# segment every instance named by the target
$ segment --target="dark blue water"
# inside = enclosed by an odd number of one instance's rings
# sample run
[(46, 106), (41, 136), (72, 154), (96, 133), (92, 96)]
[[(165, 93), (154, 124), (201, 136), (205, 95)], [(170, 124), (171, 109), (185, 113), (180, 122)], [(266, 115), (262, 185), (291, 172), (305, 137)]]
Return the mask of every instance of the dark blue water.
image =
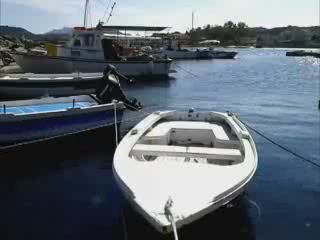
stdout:
[[(116, 186), (112, 174), (112, 151), (100, 136), (94, 140), (77, 142), (73, 141), (68, 145), (57, 143), (46, 146), (39, 145), (29, 150), (20, 149), (11, 154), (0, 155), (2, 165), (0, 173), (0, 239), (126, 239), (172, 239), (172, 236), (162, 237), (129, 207)], [(183, 110), (193, 107), (199, 110), (233, 111), (239, 113), (242, 120), (283, 145), (320, 164), (320, 113), (318, 109), (320, 72), (320, 61), (314, 58), (293, 58), (285, 57), (285, 50), (241, 49), (237, 60), (177, 61), (173, 67), (177, 72), (171, 75), (173, 79), (141, 83), (128, 87), (129, 95), (136, 97), (145, 105), (145, 111), (154, 111), (160, 109), (176, 109)], [(246, 193), (232, 204), (183, 229), (180, 233), (181, 239), (320, 239), (320, 169), (305, 163), (253, 134), (258, 149), (259, 159), (258, 170)], [(127, 113), (123, 119), (138, 117), (122, 124), (122, 135), (143, 117), (136, 113)], [(210, 183), (204, 183), (201, 187), (210, 187)], [(259, 210), (252, 201), (259, 205)]]

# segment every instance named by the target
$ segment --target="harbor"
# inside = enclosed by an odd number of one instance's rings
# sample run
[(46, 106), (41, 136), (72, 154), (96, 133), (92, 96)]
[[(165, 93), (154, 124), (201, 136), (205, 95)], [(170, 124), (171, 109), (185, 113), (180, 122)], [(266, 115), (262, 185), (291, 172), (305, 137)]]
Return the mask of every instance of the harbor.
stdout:
[[(58, 141), (37, 145), (30, 150), (28, 148), (17, 151), (2, 152), (9, 166), (2, 169), (1, 175), (3, 180), (1, 185), (3, 213), (0, 221), (7, 229), (0, 233), (13, 239), (24, 237), (56, 239), (68, 237), (82, 239), (110, 236), (114, 239), (124, 239), (124, 226), (128, 239), (163, 239), (152, 226), (148, 226), (143, 218), (132, 210), (117, 187), (112, 171), (113, 149), (105, 145), (103, 136), (99, 135), (93, 144), (84, 139), (82, 143), (73, 139), (62, 145)], [(317, 59), (287, 58), (284, 50), (252, 49), (239, 49), (240, 58), (234, 61), (212, 60), (204, 62), (194, 61), (179, 61), (173, 67), (178, 71), (172, 74), (172, 79), (135, 84), (129, 87), (127, 95), (137, 97), (144, 105), (144, 111), (150, 112), (167, 109), (184, 111), (192, 107), (199, 111), (226, 110), (239, 113), (242, 120), (286, 146), (315, 160), (319, 158), (319, 112), (317, 108), (319, 63)], [(214, 213), (181, 231), (180, 235), (181, 239), (193, 239), (200, 232), (211, 235), (217, 233), (224, 234), (229, 238), (236, 237), (243, 239), (275, 238), (280, 237), (294, 239), (312, 239), (319, 234), (319, 215), (317, 209), (318, 198), (316, 194), (319, 184), (318, 169), (308, 165), (259, 137), (253, 134), (258, 150), (260, 162), (256, 176), (239, 201)], [(144, 117), (139, 114), (126, 112), (121, 127), (121, 136), (125, 134)], [(193, 72), (196, 77), (180, 69)], [(259, 207), (254, 206), (248, 200), (255, 202)], [(42, 153), (34, 155), (34, 150)], [(214, 69), (209, 67), (215, 63)], [(265, 71), (270, 68), (274, 71)], [(172, 239), (170, 234), (167, 238)]]
[[(205, 16), (195, 14), (199, 10), (193, 10), (185, 24), (153, 20), (147, 23), (123, 20), (122, 10), (131, 11), (123, 6), (118, 10), (118, 2), (99, 3), (103, 10), (95, 7), (96, 1), (85, 0), (83, 24), (51, 31), (44, 34), (34, 34), (20, 27), (2, 26), (0, 22), (0, 158), (4, 163), (0, 171), (0, 227), (0, 238), (5, 240), (26, 239), (175, 239), (217, 238), (230, 239), (316, 239), (320, 232), (320, 215), (318, 210), (320, 178), (320, 81), (320, 61), (317, 47), (320, 42), (318, 26), (252, 27), (243, 22), (224, 21), (223, 25), (200, 25), (197, 21)], [(103, 14), (101, 18), (92, 17), (95, 11)], [(9, 9), (11, 3), (5, 2), (5, 9)], [(178, 25), (183, 31), (173, 31)]]

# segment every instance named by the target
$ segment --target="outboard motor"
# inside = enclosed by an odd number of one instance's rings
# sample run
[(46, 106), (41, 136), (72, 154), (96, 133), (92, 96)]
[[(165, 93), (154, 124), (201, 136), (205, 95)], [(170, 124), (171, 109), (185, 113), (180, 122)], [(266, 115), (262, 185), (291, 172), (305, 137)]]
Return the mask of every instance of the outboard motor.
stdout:
[(104, 71), (104, 72), (103, 76), (96, 89), (96, 96), (101, 103), (109, 103), (113, 101), (113, 100), (117, 100), (123, 102), (124, 104), (129, 110), (136, 111), (140, 110), (143, 107), (140, 102), (137, 101), (137, 99), (132, 100), (132, 101), (128, 99), (122, 90), (119, 79), (119, 77), (128, 79), (122, 75), (117, 72), (115, 67), (114, 66), (109, 64)]

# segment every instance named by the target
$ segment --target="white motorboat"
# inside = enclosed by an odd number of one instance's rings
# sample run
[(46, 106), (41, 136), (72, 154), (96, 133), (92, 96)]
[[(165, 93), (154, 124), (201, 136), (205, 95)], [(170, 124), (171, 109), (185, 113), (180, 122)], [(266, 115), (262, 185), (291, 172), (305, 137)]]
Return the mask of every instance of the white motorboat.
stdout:
[(150, 115), (135, 127), (123, 138), (116, 151), (114, 157), (113, 170), (116, 181), (126, 198), (139, 213), (160, 232), (166, 233), (193, 222), (229, 202), (241, 193), (252, 178), (257, 168), (258, 158), (254, 142), (249, 132), (236, 116), (227, 113), (211, 112), (204, 113), (191, 111), (187, 112), (168, 111), (164, 112), (156, 112)]

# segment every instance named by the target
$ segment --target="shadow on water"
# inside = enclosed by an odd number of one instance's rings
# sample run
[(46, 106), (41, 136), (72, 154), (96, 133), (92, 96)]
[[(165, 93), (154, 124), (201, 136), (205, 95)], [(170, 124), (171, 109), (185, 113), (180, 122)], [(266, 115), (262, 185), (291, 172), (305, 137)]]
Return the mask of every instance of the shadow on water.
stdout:
[(4, 165), (0, 169), (0, 176), (19, 176), (46, 175), (48, 172), (64, 168), (69, 165), (73, 167), (80, 165), (86, 160), (87, 155), (89, 159), (95, 155), (104, 156), (103, 159), (112, 159), (115, 149), (115, 141), (112, 137), (109, 141), (108, 136), (113, 135), (112, 131), (115, 131), (111, 128), (107, 129), (103, 129), (103, 128), (82, 133), (44, 141), (30, 144), (22, 145), (0, 151), (0, 158)]
[[(189, 240), (194, 239), (210, 239), (214, 238), (221, 239), (255, 240), (255, 228), (253, 223), (249, 214), (249, 204), (244, 193), (236, 199), (226, 206), (219, 209), (197, 221), (184, 227), (178, 231), (179, 239)], [(166, 240), (173, 239), (173, 234), (162, 235), (158, 232), (140, 215), (133, 210), (131, 206), (127, 205), (123, 210), (122, 223), (123, 231), (127, 231), (127, 239), (143, 239)]]

